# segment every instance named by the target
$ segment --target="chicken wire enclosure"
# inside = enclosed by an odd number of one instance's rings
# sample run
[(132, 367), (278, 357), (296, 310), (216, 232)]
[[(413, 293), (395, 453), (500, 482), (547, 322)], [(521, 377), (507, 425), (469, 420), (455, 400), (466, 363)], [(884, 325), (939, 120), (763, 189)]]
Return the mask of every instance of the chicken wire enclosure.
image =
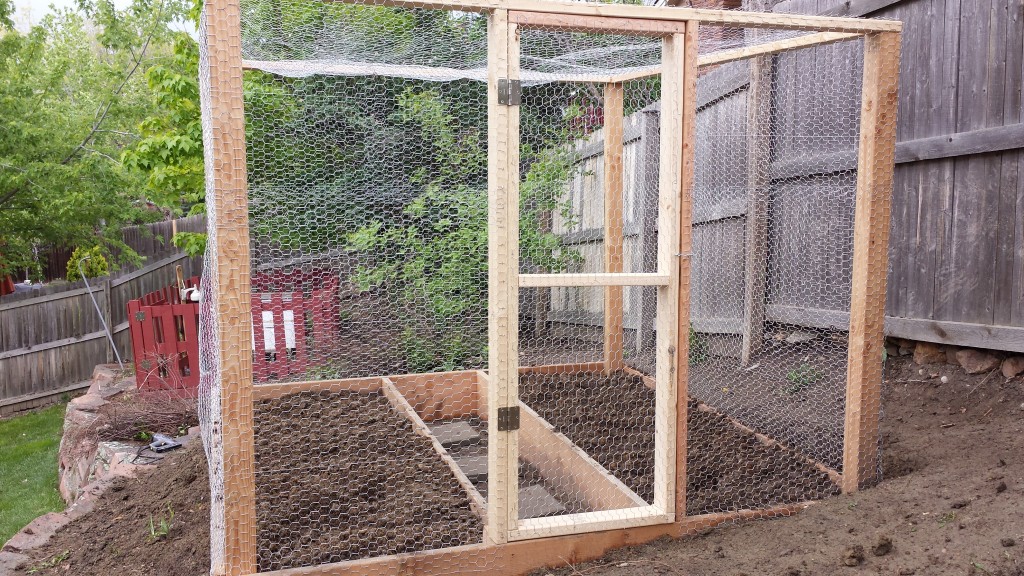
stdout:
[(213, 574), (295, 573), (378, 574), (522, 573), (665, 535), (679, 536), (727, 521), (792, 513), (804, 503), (869, 482), (876, 472), (882, 321), (899, 23), (710, 10), (521, 0), (296, 2), (209, 0), (201, 28), (201, 80), (210, 229), (201, 319), (201, 418), (211, 475)]

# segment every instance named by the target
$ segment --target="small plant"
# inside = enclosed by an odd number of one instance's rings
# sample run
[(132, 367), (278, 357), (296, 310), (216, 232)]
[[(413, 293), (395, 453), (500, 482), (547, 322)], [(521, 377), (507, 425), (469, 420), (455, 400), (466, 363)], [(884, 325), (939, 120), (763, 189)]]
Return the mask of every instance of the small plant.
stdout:
[(707, 360), (709, 356), (707, 343), (691, 325), (689, 329), (689, 364), (700, 364)]
[[(83, 271), (86, 278), (105, 276), (109, 274), (109, 265), (99, 246), (95, 246), (90, 249), (76, 248), (68, 262), (66, 277), (69, 282), (81, 280)], [(83, 263), (79, 271), (79, 262)]]
[(166, 538), (171, 530), (174, 518), (174, 512), (169, 504), (167, 508), (169, 516), (165, 517), (161, 516), (157, 522), (151, 515), (149, 525), (150, 539), (153, 541), (161, 540)]
[(937, 519), (940, 527), (944, 527), (948, 524), (954, 521), (957, 517), (956, 512), (947, 512)]
[(66, 560), (70, 555), (70, 550), (66, 550), (42, 562), (29, 570), (28, 571), (29, 574), (33, 574), (49, 568), (52, 568), (57, 566)]
[(799, 367), (795, 368), (787, 373), (786, 378), (791, 384), (785, 391), (789, 394), (795, 394), (799, 392), (822, 379), (822, 373), (813, 366), (803, 362)]

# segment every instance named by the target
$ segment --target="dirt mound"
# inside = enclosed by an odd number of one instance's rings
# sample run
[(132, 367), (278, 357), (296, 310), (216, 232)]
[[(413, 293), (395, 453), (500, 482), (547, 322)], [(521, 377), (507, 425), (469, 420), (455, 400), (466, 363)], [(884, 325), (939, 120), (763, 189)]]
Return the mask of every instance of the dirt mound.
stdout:
[[(57, 533), (48, 544), (29, 553), (30, 560), (16, 570), (15, 575), (73, 574), (77, 576), (121, 576), (166, 575), (196, 576), (209, 572), (209, 488), (205, 455), (199, 442), (193, 442), (147, 473), (134, 478), (118, 478), (98, 499), (92, 512), (79, 518)], [(162, 520), (170, 523), (166, 535), (160, 535)]]

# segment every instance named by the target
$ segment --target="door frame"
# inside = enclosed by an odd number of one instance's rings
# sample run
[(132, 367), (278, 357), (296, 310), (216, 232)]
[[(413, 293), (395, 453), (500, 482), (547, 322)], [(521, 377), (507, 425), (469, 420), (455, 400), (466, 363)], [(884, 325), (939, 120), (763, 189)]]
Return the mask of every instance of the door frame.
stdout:
[[(693, 138), (696, 117), (697, 21), (656, 21), (610, 16), (583, 16), (495, 9), (488, 19), (488, 115), (489, 385), (487, 391), (488, 439), (488, 502), (486, 540), (494, 543), (678, 522), (685, 513), (686, 445), (688, 338), (680, 337), (681, 326), (689, 326), (689, 288), (691, 237), (691, 192), (693, 181)], [(521, 28), (653, 36), (662, 38), (662, 77), (658, 211), (657, 272), (650, 274), (627, 274), (620, 271), (585, 275), (519, 274), (519, 182), (520, 100), (506, 91), (520, 80), (520, 32)], [(518, 519), (519, 432), (507, 426), (508, 414), (519, 411), (518, 311), (520, 286), (575, 286), (605, 286), (607, 300), (612, 300), (623, 285), (652, 285), (657, 287), (654, 498), (651, 505), (534, 519)], [(603, 82), (620, 86), (628, 77), (601, 78)], [(621, 367), (621, 359), (605, 357), (606, 367)]]

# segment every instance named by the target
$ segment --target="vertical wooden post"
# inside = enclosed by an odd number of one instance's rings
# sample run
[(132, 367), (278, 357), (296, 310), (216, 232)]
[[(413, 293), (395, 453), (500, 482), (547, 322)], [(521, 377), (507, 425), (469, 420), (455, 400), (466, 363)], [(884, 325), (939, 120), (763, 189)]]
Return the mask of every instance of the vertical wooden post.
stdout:
[(865, 36), (865, 48), (854, 233), (848, 367), (844, 439), (843, 492), (850, 493), (875, 480), (877, 475), (883, 339), (889, 230), (894, 167), (900, 42), (900, 33), (876, 33)]
[(490, 14), (488, 24), (488, 220), (489, 362), (490, 384), (488, 388), (488, 505), (486, 538), (493, 543), (507, 542), (509, 530), (516, 528), (518, 516), (518, 456), (517, 435), (515, 431), (498, 431), (499, 409), (518, 406), (518, 331), (519, 151), (518, 146), (519, 106), (499, 103), (498, 81), (518, 79), (518, 34), (516, 26), (508, 22), (508, 10), (496, 9)]
[[(744, 298), (743, 331), (741, 350), (741, 363), (744, 367), (750, 364), (752, 356), (758, 352), (763, 342), (766, 305), (767, 243), (768, 217), (768, 196), (770, 181), (770, 157), (773, 90), (772, 77), (773, 56), (758, 56), (750, 60), (750, 84), (747, 96), (747, 177), (746, 232), (744, 274)], [(750, 2), (752, 10), (766, 11), (770, 8), (764, 0)], [(755, 39), (765, 35), (764, 30), (749, 30)]]
[(663, 40), (663, 58), (659, 185), (658, 272), (669, 274), (669, 284), (658, 289), (657, 325), (655, 475), (655, 505), (680, 520), (685, 516), (688, 344), (690, 263), (694, 138), (696, 113), (697, 39), (698, 23), (688, 21), (685, 34), (675, 34)]
[[(104, 294), (103, 303), (101, 307), (104, 320), (113, 340), (113, 347), (117, 347), (117, 341), (112, 314), (112, 283), (109, 274), (102, 284), (102, 290)], [(112, 347), (108, 347), (106, 353), (106, 362), (111, 363), (115, 361), (116, 356)]]
[(225, 532), (223, 572), (230, 576), (256, 573), (256, 534), (251, 335), (248, 213), (241, 52), (240, 9), (238, 0), (206, 0), (204, 8), (206, 58), (201, 69), (205, 113), (210, 135), (206, 140), (207, 203), (214, 254), (212, 286), (216, 288), (212, 312), (216, 319), (217, 360), (219, 367), (221, 425), (224, 479), (223, 498)]
[[(604, 130), (604, 257), (606, 273), (620, 273), (624, 271), (623, 208), (623, 188), (624, 180), (623, 157), (624, 107), (623, 83), (607, 83), (604, 87)], [(623, 286), (606, 286), (604, 298), (604, 358), (606, 375), (624, 368), (623, 355), (624, 336), (623, 313)]]

